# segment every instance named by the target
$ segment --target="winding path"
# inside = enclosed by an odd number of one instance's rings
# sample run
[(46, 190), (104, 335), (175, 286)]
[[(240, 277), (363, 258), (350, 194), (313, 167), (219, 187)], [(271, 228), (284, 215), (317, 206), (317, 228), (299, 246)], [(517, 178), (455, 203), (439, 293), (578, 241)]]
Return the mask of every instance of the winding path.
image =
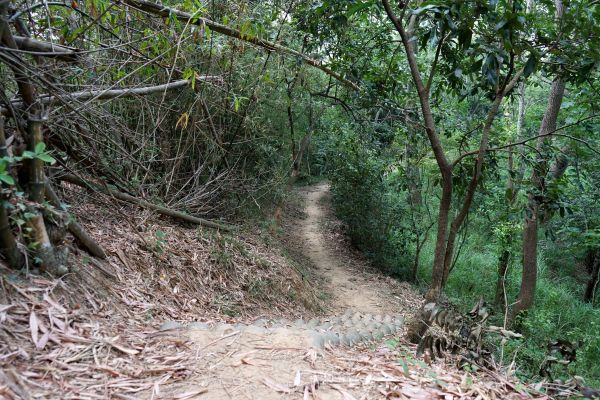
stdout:
[[(219, 400), (237, 398), (264, 400), (309, 398), (309, 393), (323, 400), (343, 400), (359, 398), (379, 398), (381, 392), (379, 386), (370, 383), (363, 387), (365, 377), (357, 378), (352, 370), (356, 366), (355, 357), (371, 354), (371, 347), (394, 335), (401, 335), (404, 328), (404, 316), (409, 315), (420, 298), (417, 292), (408, 285), (400, 283), (373, 270), (360, 253), (350, 247), (339, 230), (331, 229), (330, 223), (336, 222), (329, 206), (329, 186), (325, 183), (299, 189), (295, 192), (304, 200), (305, 217), (293, 220), (294, 239), (315, 268), (315, 274), (327, 281), (322, 287), (332, 299), (327, 316), (308, 320), (257, 320), (252, 325), (192, 323), (186, 326), (176, 323), (164, 323), (161, 330), (182, 335), (190, 342), (196, 356), (194, 360), (197, 370), (194, 378), (168, 395), (174, 398), (187, 398), (186, 394), (193, 393), (192, 398)], [(381, 356), (386, 357), (389, 351), (384, 348)], [(385, 383), (387, 378), (380, 377), (381, 382)]]
[[(351, 309), (359, 312), (372, 314), (397, 313), (412, 314), (413, 305), (417, 307), (420, 297), (416, 291), (406, 284), (400, 284), (396, 281), (374, 271), (359, 253), (350, 249), (346, 243), (340, 243), (326, 233), (325, 221), (334, 219), (329, 204), (329, 185), (325, 183), (314, 185), (299, 190), (300, 195), (305, 198), (305, 212), (307, 217), (299, 222), (300, 226), (299, 233), (305, 252), (320, 274), (328, 280), (328, 290), (334, 297), (334, 308), (341, 310)], [(399, 298), (399, 293), (404, 298)]]

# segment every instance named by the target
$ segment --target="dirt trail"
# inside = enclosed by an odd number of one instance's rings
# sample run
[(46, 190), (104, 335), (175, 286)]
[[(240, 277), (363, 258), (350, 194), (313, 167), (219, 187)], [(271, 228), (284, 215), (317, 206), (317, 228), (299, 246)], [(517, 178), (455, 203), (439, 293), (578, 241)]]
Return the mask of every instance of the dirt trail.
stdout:
[[(346, 247), (335, 246), (336, 242), (326, 235), (324, 225), (325, 221), (332, 218), (328, 202), (329, 186), (325, 183), (305, 188), (298, 192), (306, 199), (305, 210), (307, 218), (300, 221), (300, 230), (305, 252), (321, 274), (329, 280), (329, 292), (333, 294), (335, 308), (342, 309), (352, 309), (360, 312), (378, 314), (393, 311), (398, 312), (398, 298), (393, 298), (393, 293), (398, 294), (398, 290), (392, 287), (395, 282), (379, 274), (370, 274), (365, 271), (371, 270), (364, 260)], [(404, 289), (409, 291), (410, 300), (415, 300), (419, 296), (405, 284)], [(348, 259), (349, 250), (351, 255), (355, 255), (355, 259)]]
[[(314, 275), (327, 282), (322, 287), (332, 300), (328, 310), (331, 315), (308, 321), (260, 320), (251, 325), (213, 324), (193, 324), (184, 329), (179, 325), (166, 326), (165, 334), (174, 334), (191, 341), (197, 374), (184, 385), (169, 393), (166, 397), (182, 398), (221, 399), (241, 398), (254, 399), (307, 398), (311, 392), (312, 398), (329, 399), (381, 398), (381, 381), (373, 380), (372, 374), (367, 376), (367, 385), (363, 383), (364, 377), (355, 377), (355, 366), (365, 371), (365, 365), (356, 364), (355, 357), (373, 357), (374, 345), (403, 332), (403, 318), (417, 308), (421, 298), (416, 291), (407, 284), (402, 284), (373, 270), (357, 251), (352, 249), (339, 229), (331, 228), (337, 223), (331, 212), (328, 201), (329, 187), (326, 183), (298, 189), (296, 193), (304, 200), (304, 217), (292, 221), (293, 238), (299, 250), (307, 256), (315, 268)], [(393, 354), (385, 349), (377, 355), (386, 361)]]

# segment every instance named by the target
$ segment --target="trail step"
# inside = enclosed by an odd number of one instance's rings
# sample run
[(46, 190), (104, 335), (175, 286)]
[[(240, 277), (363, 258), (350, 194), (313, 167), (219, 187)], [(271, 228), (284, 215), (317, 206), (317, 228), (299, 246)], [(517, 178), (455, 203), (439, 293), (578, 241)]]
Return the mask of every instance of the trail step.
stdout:
[(376, 340), (380, 340), (384, 337), (395, 333), (401, 329), (404, 323), (404, 317), (400, 315), (380, 315), (362, 314), (348, 309), (343, 315), (312, 319), (308, 321), (301, 318), (294, 321), (280, 320), (270, 320), (260, 319), (249, 325), (243, 324), (220, 324), (212, 325), (202, 322), (193, 322), (185, 324), (177, 321), (168, 321), (162, 324), (158, 330), (163, 331), (178, 330), (185, 329), (195, 331), (205, 331), (213, 333), (229, 334), (233, 332), (238, 331), (254, 335), (267, 335), (274, 332), (285, 333), (303, 338), (310, 343), (313, 348), (322, 349), (326, 346), (352, 346), (356, 344)]

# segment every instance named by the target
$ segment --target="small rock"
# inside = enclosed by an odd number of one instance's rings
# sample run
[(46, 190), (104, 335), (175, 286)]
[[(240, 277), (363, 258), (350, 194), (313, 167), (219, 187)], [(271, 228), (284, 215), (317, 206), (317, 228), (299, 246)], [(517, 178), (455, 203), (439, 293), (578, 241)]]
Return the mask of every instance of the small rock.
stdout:
[(312, 346), (318, 349), (322, 349), (323, 348), (325, 343), (325, 339), (323, 335), (320, 334), (315, 332), (311, 336)]
[(339, 345), (340, 343), (340, 339), (339, 335), (332, 332), (328, 332), (324, 335), (325, 341), (325, 342), (331, 345)]
[(373, 332), (381, 327), (381, 323), (376, 322), (372, 322), (365, 328), (368, 330), (372, 332)]
[(401, 329), (404, 324), (404, 318), (402, 317), (398, 318), (397, 317), (394, 321), (394, 324), (396, 328), (396, 330), (397, 330)]
[(364, 314), (363, 317), (363, 322), (364, 320), (366, 324), (367, 323), (369, 322), (373, 319), (373, 315), (371, 314)]
[(267, 323), (268, 322), (264, 319), (259, 319), (255, 321), (254, 321), (252, 325), (255, 326), (262, 327), (266, 327)]
[(373, 339), (373, 337), (372, 333), (367, 330), (360, 330), (359, 333), (363, 341), (369, 341)]
[(344, 334), (340, 334), (339, 336), (340, 344), (344, 346), (351, 346), (352, 344), (351, 340)]
[(391, 324), (383, 324), (380, 329), (383, 333), (384, 335), (388, 335), (394, 332), (395, 330)]
[(380, 329), (376, 330), (372, 333), (373, 335), (373, 339), (375, 340), (379, 340), (383, 338), (384, 337), (384, 333), (380, 330), (378, 330)]
[(317, 326), (318, 325), (320, 321), (317, 319), (311, 319), (307, 324), (306, 323), (307, 327), (313, 328)]
[(332, 324), (328, 322), (325, 322), (320, 325), (316, 327), (318, 329), (327, 331), (325, 330), (328, 330), (332, 325)]
[(382, 322), (387, 323), (391, 323), (392, 321), (392, 317), (389, 315), (385, 315)]
[(171, 330), (180, 329), (184, 326), (182, 324), (176, 321), (169, 321), (165, 322), (160, 326), (159, 331), (166, 331)]
[(355, 330), (351, 330), (346, 333), (346, 337), (349, 341), (351, 346), (361, 341), (361, 337), (357, 331)]
[(367, 323), (365, 321), (361, 320), (360, 321), (356, 321), (354, 325), (357, 328), (362, 328), (367, 326)]
[(361, 320), (362, 316), (362, 314), (357, 312), (358, 313), (355, 313), (352, 317), (352, 321), (357, 322)]
[(344, 321), (343, 326), (346, 327), (352, 327), (354, 323), (352, 320), (348, 319), (349, 320)]
[(376, 315), (375, 314), (374, 319), (376, 322), (380, 322), (380, 324), (383, 320), (383, 319), (382, 315), (378, 315), (380, 314)]
[(243, 331), (248, 328), (248, 326), (244, 324), (240, 323), (238, 323), (233, 326), (233, 329), (240, 331)]
[(254, 325), (249, 325), (251, 326), (246, 327), (244, 331), (246, 333), (257, 335), (262, 335), (266, 333), (267, 331), (267, 329), (263, 327)]

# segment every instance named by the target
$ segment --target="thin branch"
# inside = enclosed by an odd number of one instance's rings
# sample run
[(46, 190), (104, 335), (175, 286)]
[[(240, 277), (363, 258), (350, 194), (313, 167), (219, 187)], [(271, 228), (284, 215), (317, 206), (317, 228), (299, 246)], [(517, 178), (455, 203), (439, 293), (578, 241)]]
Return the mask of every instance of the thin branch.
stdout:
[[(552, 131), (548, 132), (544, 134), (538, 135), (519, 141), (491, 148), (486, 151), (496, 151), (504, 149), (515, 146), (523, 145), (530, 141), (540, 138), (548, 136), (560, 136), (565, 137), (583, 144), (596, 154), (600, 154), (600, 151), (594, 148), (586, 141), (582, 139), (577, 138), (570, 135), (555, 133), (557, 132), (579, 124), (588, 120), (596, 118), (600, 116), (600, 114), (596, 114), (583, 118), (575, 122), (570, 124), (564, 125)], [(468, 152), (463, 154), (459, 157), (452, 163), (453, 167), (465, 158), (473, 155), (478, 154), (479, 150)]]
[(144, 0), (123, 0), (122, 3), (130, 6), (140, 11), (166, 18), (173, 16), (183, 22), (199, 26), (208, 26), (212, 31), (253, 44), (271, 51), (276, 51), (289, 54), (299, 58), (305, 63), (319, 69), (325, 73), (355, 90), (360, 90), (359, 86), (352, 82), (325, 66), (319, 61), (313, 59), (300, 52), (284, 46), (253, 36), (247, 34), (243, 35), (240, 31), (202, 17), (197, 17), (185, 12), (159, 4)]
[(160, 214), (168, 216), (188, 222), (203, 226), (228, 232), (234, 230), (235, 226), (208, 220), (194, 216), (158, 205), (152, 203), (145, 200), (110, 188), (105, 184), (99, 184), (90, 182), (73, 175), (68, 174), (57, 178), (95, 192), (98, 191), (113, 197), (122, 201), (132, 203), (141, 207), (155, 211)]
[[(68, 98), (80, 101), (97, 100), (102, 100), (118, 98), (139, 96), (148, 95), (165, 91), (178, 89), (183, 87), (190, 86), (192, 82), (191, 80), (181, 80), (160, 85), (122, 89), (102, 90), (89, 90), (64, 94), (59, 96), (47, 94), (39, 96), (38, 101), (44, 105), (54, 104), (63, 101)], [(209, 80), (220, 80), (220, 76), (199, 76), (196, 80), (208, 81)], [(21, 107), (25, 104), (20, 100), (16, 100), (10, 104), (14, 107)], [(0, 114), (8, 114), (9, 110), (6, 108), (0, 108)]]
[(55, 57), (64, 61), (71, 62), (75, 62), (79, 61), (78, 49), (74, 48), (50, 43), (22, 36), (13, 36), (18, 49), (14, 49), (6, 47), (1, 47), (0, 50), (6, 51), (21, 52), (29, 54), (50, 57)]
[(441, 142), (435, 130), (435, 124), (429, 102), (429, 95), (424, 85), (418, 66), (415, 54), (410, 43), (407, 33), (398, 19), (392, 10), (388, 0), (381, 0), (387, 14), (400, 36), (404, 46), (410, 69), (412, 78), (417, 90), (425, 124), (425, 129), (437, 162), (443, 177), (446, 180), (450, 179), (451, 170), (451, 166), (447, 158)]
[(444, 32), (442, 32), (442, 37), (439, 42), (437, 47), (436, 52), (433, 63), (431, 68), (429, 77), (426, 84), (426, 89), (429, 94), (431, 87), (433, 79), (439, 58), (441, 51), (442, 46), (444, 41), (445, 41), (446, 37), (444, 37)]

